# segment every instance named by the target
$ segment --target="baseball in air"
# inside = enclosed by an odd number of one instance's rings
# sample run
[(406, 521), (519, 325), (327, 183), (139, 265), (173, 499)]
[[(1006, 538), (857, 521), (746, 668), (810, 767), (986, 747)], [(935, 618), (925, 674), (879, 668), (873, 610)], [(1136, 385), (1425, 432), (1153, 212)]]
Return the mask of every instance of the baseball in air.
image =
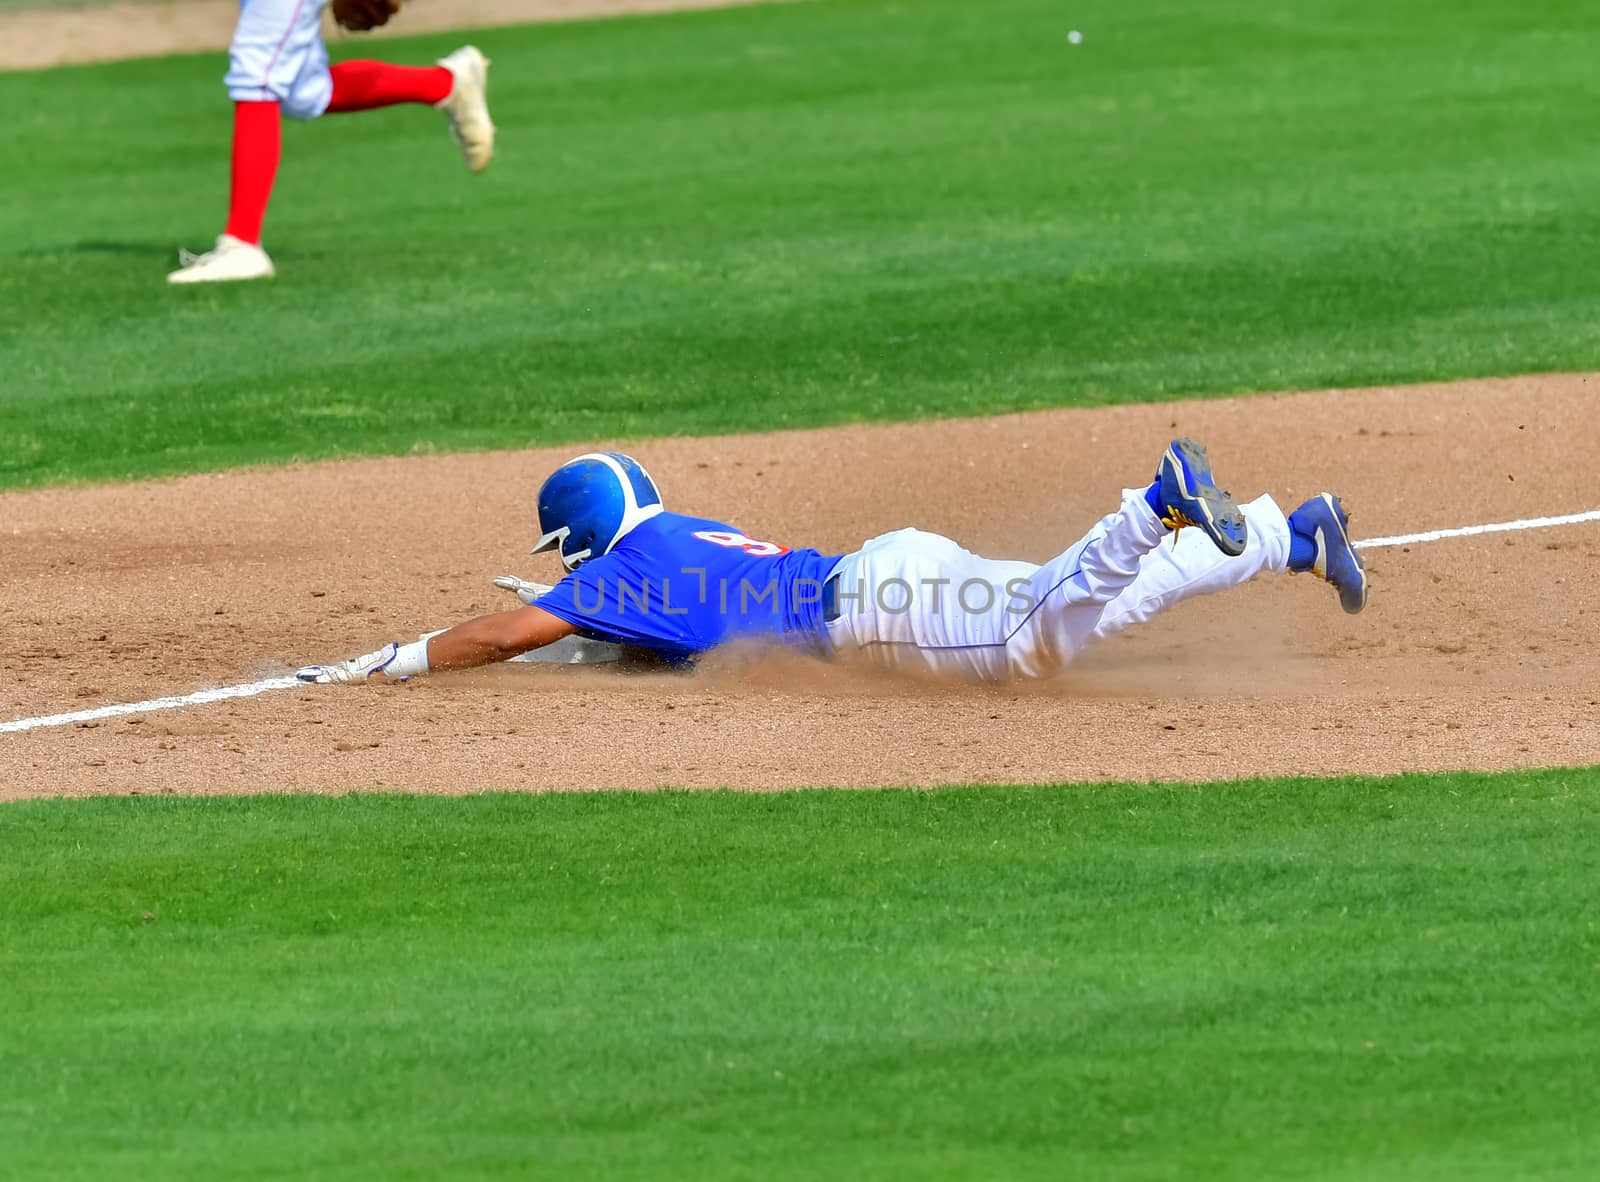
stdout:
[(1067, 34), (1067, 39), (1070, 44), (1076, 45), (1081, 44), (1083, 40), (1083, 36), (1081, 32), (1077, 30), (1072, 30)]

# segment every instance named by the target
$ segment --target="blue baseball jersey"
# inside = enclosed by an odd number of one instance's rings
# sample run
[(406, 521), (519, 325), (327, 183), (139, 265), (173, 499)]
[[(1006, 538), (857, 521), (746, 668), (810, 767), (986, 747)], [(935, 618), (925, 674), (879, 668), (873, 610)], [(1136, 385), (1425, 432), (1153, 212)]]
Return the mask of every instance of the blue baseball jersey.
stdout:
[(795, 549), (749, 537), (725, 523), (662, 511), (631, 530), (608, 554), (587, 560), (538, 601), (536, 606), (575, 625), (582, 636), (650, 650), (673, 664), (684, 662), (717, 645), (736, 639), (776, 639), (786, 643), (809, 644), (823, 633), (822, 590), (840, 555), (826, 556), (813, 549)]

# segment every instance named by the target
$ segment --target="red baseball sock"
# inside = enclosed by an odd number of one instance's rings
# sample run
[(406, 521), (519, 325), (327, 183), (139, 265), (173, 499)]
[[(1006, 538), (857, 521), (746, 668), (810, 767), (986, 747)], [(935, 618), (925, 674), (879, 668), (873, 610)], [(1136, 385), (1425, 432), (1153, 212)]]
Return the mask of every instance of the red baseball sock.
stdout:
[(230, 204), (226, 233), (247, 243), (259, 244), (265, 215), (281, 156), (281, 130), (278, 104), (274, 101), (235, 102)]
[(443, 67), (408, 67), (372, 60), (359, 59), (337, 63), (330, 68), (333, 85), (332, 99), (327, 109), (328, 113), (343, 113), (379, 108), (402, 103), (436, 104), (449, 96), (454, 84), (453, 75)]

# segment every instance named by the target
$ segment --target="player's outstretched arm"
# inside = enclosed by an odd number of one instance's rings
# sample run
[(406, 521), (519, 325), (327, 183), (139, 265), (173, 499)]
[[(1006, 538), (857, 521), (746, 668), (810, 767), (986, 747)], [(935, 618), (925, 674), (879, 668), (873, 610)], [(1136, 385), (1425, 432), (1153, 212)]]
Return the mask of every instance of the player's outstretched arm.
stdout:
[(427, 643), (430, 669), (462, 669), (502, 661), (555, 642), (576, 631), (576, 625), (532, 605), (476, 618), (435, 635)]
[(435, 670), (471, 668), (506, 660), (552, 643), (576, 631), (576, 626), (538, 607), (526, 606), (513, 610), (479, 617), (406, 645), (391, 642), (380, 649), (333, 665), (314, 665), (301, 668), (296, 675), (301, 681), (319, 683), (345, 683), (361, 681), (380, 675), (391, 678), (404, 678)]

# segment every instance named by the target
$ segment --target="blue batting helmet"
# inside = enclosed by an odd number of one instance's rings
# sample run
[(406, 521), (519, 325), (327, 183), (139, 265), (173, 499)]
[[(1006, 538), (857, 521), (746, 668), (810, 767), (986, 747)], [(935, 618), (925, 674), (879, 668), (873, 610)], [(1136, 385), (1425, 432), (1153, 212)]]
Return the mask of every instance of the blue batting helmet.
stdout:
[(662, 511), (661, 497), (655, 483), (639, 463), (626, 455), (612, 452), (586, 454), (564, 464), (546, 479), (537, 496), (537, 510), (541, 535), (533, 554), (558, 546), (563, 565), (571, 571), (587, 559), (608, 553), (627, 532)]

